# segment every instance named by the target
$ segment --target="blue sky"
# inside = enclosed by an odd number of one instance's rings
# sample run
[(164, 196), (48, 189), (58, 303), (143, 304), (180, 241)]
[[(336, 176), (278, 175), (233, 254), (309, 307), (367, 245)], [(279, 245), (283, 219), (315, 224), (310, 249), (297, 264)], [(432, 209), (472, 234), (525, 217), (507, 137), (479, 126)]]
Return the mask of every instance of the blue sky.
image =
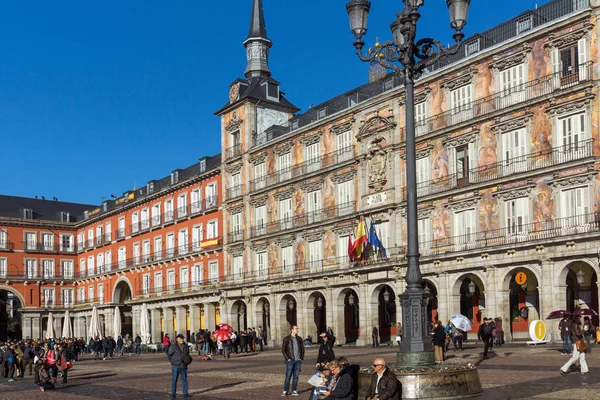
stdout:
[[(203, 156), (220, 152), (220, 120), (213, 113), (227, 102), (228, 84), (244, 74), (245, 53), (241, 42), (247, 37), (252, 0), (207, 1), (191, 0), (106, 0), (101, 2), (54, 0), (23, 0), (3, 4), (0, 20), (0, 139), (3, 170), (0, 174), (0, 194), (57, 197), (62, 201), (98, 204), (104, 199), (168, 174), (174, 169), (189, 166)], [(366, 82), (368, 77), (368, 65), (359, 61), (354, 54), (344, 0), (299, 1), (263, 0), (268, 34), (274, 44), (270, 54), (270, 69), (289, 99), (303, 110)], [(546, 1), (504, 0), (501, 7), (493, 0), (472, 0), (466, 36), (488, 29)], [(444, 0), (426, 0), (419, 27), (419, 37), (429, 36), (450, 43), (452, 33)], [(401, 8), (402, 0), (373, 0), (366, 43), (373, 44), (377, 35), (382, 41), (390, 38), (389, 24)]]

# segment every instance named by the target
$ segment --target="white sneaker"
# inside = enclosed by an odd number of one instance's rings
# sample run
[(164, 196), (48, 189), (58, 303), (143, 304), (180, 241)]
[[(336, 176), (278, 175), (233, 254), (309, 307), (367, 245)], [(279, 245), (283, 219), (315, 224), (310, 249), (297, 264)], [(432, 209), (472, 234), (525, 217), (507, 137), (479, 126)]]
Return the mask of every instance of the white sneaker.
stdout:
[(297, 391), (293, 391), (292, 394), (292, 396), (299, 396), (298, 392)]
[(285, 397), (287, 394), (286, 390), (285, 392), (284, 390), (281, 396), (281, 397)]

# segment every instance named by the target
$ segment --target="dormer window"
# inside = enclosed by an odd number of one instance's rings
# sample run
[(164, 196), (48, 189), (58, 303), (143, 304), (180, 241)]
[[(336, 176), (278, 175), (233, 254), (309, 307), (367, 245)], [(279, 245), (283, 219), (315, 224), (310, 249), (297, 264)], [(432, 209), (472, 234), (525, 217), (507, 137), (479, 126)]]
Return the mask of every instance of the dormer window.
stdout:
[(325, 107), (320, 109), (317, 112), (317, 120), (323, 119), (327, 116), (326, 109)]
[(394, 87), (393, 82), (393, 78), (392, 78), (385, 80), (383, 83), (383, 90), (385, 91), (390, 90)]
[(351, 94), (353, 95), (348, 96), (348, 107), (352, 107), (358, 104), (358, 93)]
[(178, 177), (179, 179), (178, 172), (179, 171), (173, 171), (171, 175), (171, 183), (172, 185), (178, 183)]
[(200, 171), (201, 173), (206, 171), (206, 160), (204, 159), (202, 160), (200, 160)]
[(270, 98), (278, 100), (279, 98), (279, 88), (277, 84), (270, 82), (268, 82), (267, 85), (267, 97)]
[(154, 189), (154, 184), (153, 182), (149, 182), (147, 186), (148, 191), (149, 195), (151, 193), (153, 193)]
[(298, 120), (294, 120), (292, 123), (292, 130), (295, 130), (299, 128), (299, 122)]
[(67, 212), (60, 212), (60, 221), (63, 222), (70, 222), (70, 214)]
[(22, 218), (25, 219), (33, 219), (33, 211), (32, 209), (24, 208), (20, 211), (22, 211)]

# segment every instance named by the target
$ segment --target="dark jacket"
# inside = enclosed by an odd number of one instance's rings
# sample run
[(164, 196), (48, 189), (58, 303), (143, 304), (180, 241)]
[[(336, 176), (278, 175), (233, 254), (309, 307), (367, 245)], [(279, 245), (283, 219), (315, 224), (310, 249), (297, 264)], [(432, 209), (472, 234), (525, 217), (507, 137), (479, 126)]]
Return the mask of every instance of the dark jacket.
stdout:
[(27, 347), (26, 347), (23, 352), (23, 359), (26, 360), (32, 360), (35, 358), (35, 354), (31, 346)]
[[(5, 360), (8, 362), (16, 363), (16, 354), (13, 349), (9, 348), (7, 348), (5, 352), (4, 359)], [(8, 360), (11, 359), (10, 361)]]
[[(401, 391), (402, 393), (401, 385), (396, 376), (392, 371), (386, 368), (384, 373), (379, 382), (378, 389), (378, 396), (379, 400), (401, 400)], [(371, 384), (367, 393), (366, 397), (374, 397), (375, 395), (378, 377), (376, 373), (374, 373), (371, 380)]]
[(331, 341), (328, 340), (327, 342), (323, 341), (320, 345), (318, 353), (317, 362), (318, 363), (326, 363), (331, 361), (335, 359), (335, 355), (333, 350)]
[(184, 363), (184, 356), (189, 356), (189, 348), (188, 346), (184, 341), (183, 346), (183, 353), (178, 343), (172, 344), (169, 348), (167, 355), (170, 362), (173, 367), (187, 369), (188, 364)]
[(291, 334), (284, 337), (282, 344), (282, 353), (284, 357), (285, 363), (289, 360), (294, 360), (294, 356), (293, 345), (292, 340), (297, 340), (299, 348), (300, 360), (304, 360), (304, 347), (303, 340), (298, 335), (293, 338)]
[(135, 339), (135, 343), (137, 344), (141, 344), (142, 342), (141, 338), (138, 334)]
[(446, 337), (445, 329), (443, 325), (439, 324), (435, 329), (433, 335), (433, 339), (434, 345), (440, 346), (444, 346)]
[(580, 339), (583, 337), (583, 329), (581, 324), (575, 321), (572, 321), (569, 327), (570, 339), (573, 344), (574, 344)]
[(489, 323), (484, 323), (480, 325), (478, 332), (478, 338), (482, 339), (483, 340), (489, 340), (489, 339), (492, 335), (493, 329), (492, 325)]
[(344, 400), (353, 400), (354, 396), (355, 385), (352, 376), (352, 372), (349, 367), (345, 367), (345, 368), (341, 370), (336, 382), (335, 387), (330, 393), (329, 398), (339, 399)]

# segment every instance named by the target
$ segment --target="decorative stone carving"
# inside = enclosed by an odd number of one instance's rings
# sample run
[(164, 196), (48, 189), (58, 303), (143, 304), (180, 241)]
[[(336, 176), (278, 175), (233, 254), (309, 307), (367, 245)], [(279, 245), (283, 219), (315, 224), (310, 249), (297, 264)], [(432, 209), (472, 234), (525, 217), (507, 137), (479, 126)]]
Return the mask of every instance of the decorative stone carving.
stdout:
[(292, 246), (295, 240), (293, 237), (286, 237), (282, 238), (279, 238), (279, 239), (275, 241), (275, 244), (281, 248), (286, 247)]
[(323, 185), (323, 179), (324, 178), (320, 177), (317, 180), (313, 181), (303, 181), (300, 186), (303, 191), (308, 192), (314, 191), (317, 190), (321, 190)]
[(259, 207), (264, 205), (266, 204), (268, 200), (268, 195), (266, 194), (265, 194), (251, 198), (250, 203), (251, 205), (255, 207)]
[(549, 186), (558, 187), (567, 187), (585, 184), (587, 184), (595, 179), (595, 178), (598, 173), (598, 171), (592, 169), (584, 174), (564, 177), (560, 178), (556, 173), (554, 179), (548, 183)]
[(563, 48), (571, 46), (577, 44), (577, 41), (585, 36), (588, 32), (592, 30), (594, 26), (592, 23), (586, 22), (578, 29), (570, 32), (557, 34), (553, 32), (548, 35), (548, 39), (546, 43), (545, 42), (545, 47), (551, 48)]
[(240, 171), (242, 167), (242, 163), (236, 163), (238, 164), (226, 165), (225, 168), (226, 172), (230, 174), (234, 174)]
[(552, 104), (548, 107), (547, 112), (551, 116), (564, 114), (569, 113), (574, 111), (583, 110), (590, 105), (595, 97), (595, 95), (589, 91), (587, 91), (585, 96), (565, 102), (558, 104)]
[(369, 175), (368, 180), (369, 187), (376, 191), (382, 190), (387, 182), (387, 153), (381, 146), (380, 142), (372, 142), (370, 146), (369, 146), (367, 158), (369, 159), (368, 170)]
[(286, 154), (290, 152), (293, 146), (293, 142), (292, 140), (288, 140), (279, 146), (274, 149), (275, 154), (279, 156)]
[(332, 229), (334, 233), (340, 236), (342, 236), (352, 234), (354, 233), (354, 227), (352, 226), (344, 226), (340, 227), (336, 227)]
[[(386, 131), (393, 131), (396, 125), (395, 123), (388, 118), (383, 117), (376, 114), (375, 116), (366, 121), (360, 129), (357, 138), (360, 139), (370, 134), (379, 133)], [(380, 135), (377, 135), (381, 138), (384, 138)]]
[(450, 138), (445, 139), (443, 143), (446, 146), (452, 147), (456, 147), (470, 143), (476, 142), (475, 141), (478, 135), (478, 132), (472, 132), (470, 133), (461, 135), (456, 137)]
[(251, 156), (250, 157), (248, 160), (251, 164), (256, 165), (260, 164), (265, 162), (267, 155), (266, 151), (263, 151), (259, 153)]
[(425, 85), (424, 89), (414, 94), (414, 103), (416, 104), (427, 101), (428, 96), (432, 90), (429, 86), (430, 85)]
[(330, 132), (335, 135), (351, 130), (352, 130), (355, 119), (350, 119), (339, 124), (331, 126), (330, 128)]
[(336, 183), (340, 183), (348, 181), (353, 179), (356, 174), (356, 172), (353, 168), (352, 170), (342, 173), (336, 174), (332, 176), (332, 181)]
[(236, 203), (228, 206), (227, 209), (230, 215), (236, 214), (239, 213), (243, 210), (243, 203)]
[(504, 70), (511, 67), (521, 64), (525, 63), (528, 55), (532, 51), (532, 47), (530, 43), (523, 43), (521, 50), (518, 51), (511, 54), (505, 54), (494, 56), (493, 61), (489, 65), (490, 69)]
[(275, 198), (279, 200), (282, 200), (287, 199), (292, 197), (294, 193), (294, 189), (293, 187), (289, 187), (285, 189), (277, 192), (274, 195)]
[(307, 134), (303, 135), (301, 139), (301, 143), (305, 146), (308, 146), (317, 143), (319, 143), (321, 139), (323, 134), (323, 130), (320, 130), (315, 133)]
[(500, 191), (493, 194), (498, 198), (505, 201), (517, 198), (529, 196), (535, 185), (533, 184), (529, 184), (531, 185), (515, 188), (510, 190)]
[(228, 248), (227, 251), (230, 254), (234, 257), (242, 256), (244, 252), (244, 248), (243, 245), (241, 246), (237, 246)]
[(445, 206), (445, 207), (456, 211), (456, 210), (460, 210), (472, 207), (477, 205), (478, 204), (481, 197), (479, 195), (475, 195), (472, 197), (456, 200), (457, 201), (450, 200)]
[(258, 252), (266, 250), (269, 244), (268, 242), (251, 242), (250, 248), (255, 252), (260, 251)]
[(322, 240), (324, 236), (324, 231), (317, 231), (313, 232), (308, 232), (304, 233), (303, 237), (305, 241), (310, 242), (318, 240)]
[(419, 220), (421, 218), (425, 218), (430, 217), (434, 209), (434, 207), (430, 207), (426, 208), (420, 209), (417, 210)]
[[(426, 158), (426, 157), (430, 156), (433, 146), (429, 145), (426, 146), (426, 147), (419, 149), (416, 150), (416, 159)], [(405, 156), (405, 154), (403, 158), (404, 160)]]
[(389, 221), (390, 217), (390, 213), (386, 212), (380, 212), (371, 215), (371, 220), (374, 222), (382, 222)]
[(516, 130), (521, 128), (526, 127), (527, 123), (533, 118), (533, 113), (527, 112), (525, 115), (501, 121), (497, 119), (495, 124), (492, 125), (491, 128), (495, 133), (500, 134)]
[(242, 119), (238, 117), (237, 112), (238, 111), (234, 111), (232, 115), (232, 117), (230, 121), (226, 126), (225, 128), (227, 132), (233, 132), (239, 129), (243, 121)]
[(453, 90), (460, 87), (473, 83), (477, 75), (478, 71), (476, 67), (470, 67), (467, 71), (452, 78), (448, 76), (444, 77), (442, 84), (442, 88), (448, 90)]

